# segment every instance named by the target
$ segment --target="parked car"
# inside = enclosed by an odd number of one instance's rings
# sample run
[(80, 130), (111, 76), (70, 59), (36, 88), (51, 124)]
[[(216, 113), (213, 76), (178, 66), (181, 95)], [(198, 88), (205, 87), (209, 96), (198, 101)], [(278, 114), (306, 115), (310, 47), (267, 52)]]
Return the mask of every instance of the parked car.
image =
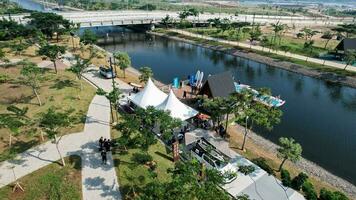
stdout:
[(99, 71), (100, 75), (101, 75), (105, 78), (109, 79), (114, 77), (115, 79), (116, 75), (115, 72), (108, 68), (106, 68), (102, 66), (100, 68), (99, 66)]
[(199, 162), (204, 163), (207, 168), (211, 169), (215, 169), (221, 173), (224, 178), (224, 183), (230, 183), (236, 179), (237, 177), (237, 168), (230, 164), (228, 159), (223, 154), (223, 153), (216, 149), (216, 148), (203, 138), (201, 138), (201, 139), (197, 141), (195, 145), (191, 150), (193, 157), (195, 157)]

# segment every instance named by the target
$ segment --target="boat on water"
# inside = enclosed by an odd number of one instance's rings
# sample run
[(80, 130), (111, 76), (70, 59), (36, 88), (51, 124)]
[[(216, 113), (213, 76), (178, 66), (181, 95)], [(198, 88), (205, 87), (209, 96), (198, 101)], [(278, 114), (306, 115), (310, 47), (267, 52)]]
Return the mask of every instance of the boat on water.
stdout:
[(236, 92), (240, 93), (245, 90), (247, 90), (251, 91), (254, 96), (254, 100), (257, 101), (258, 101), (268, 106), (273, 107), (279, 107), (285, 104), (285, 101), (277, 97), (272, 96), (268, 95), (263, 95), (261, 94), (256, 90), (250, 87), (249, 85), (241, 84), (234, 82), (235, 86)]

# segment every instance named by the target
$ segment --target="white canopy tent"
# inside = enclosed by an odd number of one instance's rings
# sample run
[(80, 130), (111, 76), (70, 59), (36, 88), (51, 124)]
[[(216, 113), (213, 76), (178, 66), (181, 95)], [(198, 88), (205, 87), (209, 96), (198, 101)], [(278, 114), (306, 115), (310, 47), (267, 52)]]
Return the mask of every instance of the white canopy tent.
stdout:
[(169, 94), (163, 102), (156, 107), (158, 109), (164, 110), (166, 111), (170, 111), (171, 118), (172, 117), (177, 118), (182, 120), (183, 121), (193, 117), (198, 114), (198, 111), (197, 111), (181, 102), (175, 95), (172, 90), (171, 90)]
[(143, 90), (134, 95), (130, 96), (129, 97), (130, 100), (136, 105), (142, 108), (145, 108), (149, 106), (153, 106), (155, 107), (162, 103), (167, 97), (167, 94), (166, 94), (156, 87), (154, 83), (153, 83), (151, 79), (149, 79)]

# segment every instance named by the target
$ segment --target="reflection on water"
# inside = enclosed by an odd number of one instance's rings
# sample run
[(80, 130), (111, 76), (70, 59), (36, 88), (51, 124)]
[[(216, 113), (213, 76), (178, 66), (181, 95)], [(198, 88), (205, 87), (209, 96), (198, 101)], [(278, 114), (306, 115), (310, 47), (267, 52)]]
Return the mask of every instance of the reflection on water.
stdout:
[(356, 150), (356, 90), (348, 87), (330, 85), (323, 81), (290, 72), (246, 59), (232, 56), (193, 45), (138, 33), (126, 32), (115, 37), (116, 45), (101, 45), (109, 51), (127, 51), (131, 57), (134, 67), (150, 66), (154, 73), (155, 78), (165, 83), (171, 83), (174, 77), (184, 78), (200, 69), (207, 75), (229, 70), (235, 78), (254, 87), (270, 87), (274, 95), (280, 95), (287, 103), (282, 108), (284, 113), (281, 124), (275, 127), (272, 133), (261, 129), (261, 135), (277, 143), (279, 136), (292, 137), (302, 144), (304, 156), (333, 172), (355, 183), (356, 179), (356, 156), (353, 155)]

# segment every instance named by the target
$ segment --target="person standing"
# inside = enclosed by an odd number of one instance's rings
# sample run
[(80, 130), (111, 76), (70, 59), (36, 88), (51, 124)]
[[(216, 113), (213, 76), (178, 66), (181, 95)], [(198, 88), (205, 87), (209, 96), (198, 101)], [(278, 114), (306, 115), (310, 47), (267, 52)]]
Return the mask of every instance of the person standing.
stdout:
[(99, 142), (99, 151), (102, 151), (103, 147), (103, 143), (104, 141), (103, 137), (100, 137)]
[(107, 151), (103, 150), (101, 151), (102, 163), (103, 164), (105, 164), (106, 166), (107, 158), (106, 152)]
[(111, 142), (109, 138), (104, 145), (104, 147), (106, 151), (106, 152), (110, 151), (111, 146)]

